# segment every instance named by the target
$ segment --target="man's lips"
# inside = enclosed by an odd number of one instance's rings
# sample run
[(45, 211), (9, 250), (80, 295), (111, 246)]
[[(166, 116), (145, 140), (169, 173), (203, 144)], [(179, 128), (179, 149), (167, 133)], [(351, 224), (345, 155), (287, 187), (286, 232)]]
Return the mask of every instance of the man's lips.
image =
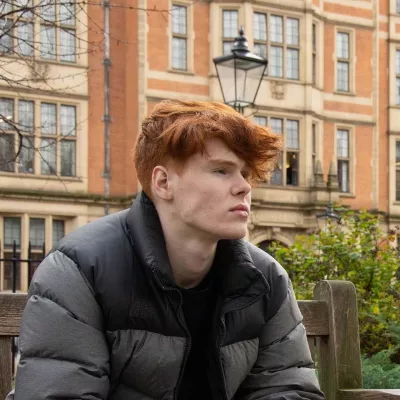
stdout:
[(232, 212), (242, 213), (248, 215), (250, 210), (249, 211), (249, 206), (245, 205), (246, 204), (241, 204), (236, 206), (229, 210)]

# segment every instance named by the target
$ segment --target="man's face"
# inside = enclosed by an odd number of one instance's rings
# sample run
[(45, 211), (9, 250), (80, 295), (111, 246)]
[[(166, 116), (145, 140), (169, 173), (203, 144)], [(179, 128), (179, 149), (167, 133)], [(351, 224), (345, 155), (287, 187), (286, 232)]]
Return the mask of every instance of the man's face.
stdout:
[(248, 181), (249, 170), (245, 162), (236, 156), (221, 140), (213, 139), (206, 142), (206, 151), (205, 155), (197, 154), (190, 157), (185, 164), (182, 171), (178, 173), (172, 173), (171, 180), (173, 191), (173, 198), (172, 202), (174, 217), (186, 227), (199, 232), (199, 236), (207, 237), (213, 240), (242, 238), (246, 235), (248, 218), (250, 210), (251, 197), (250, 193), (251, 187)]

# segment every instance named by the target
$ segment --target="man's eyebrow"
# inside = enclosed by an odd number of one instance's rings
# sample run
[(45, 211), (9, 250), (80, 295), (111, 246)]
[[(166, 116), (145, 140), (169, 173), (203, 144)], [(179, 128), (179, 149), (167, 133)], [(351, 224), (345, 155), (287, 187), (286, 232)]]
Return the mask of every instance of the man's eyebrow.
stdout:
[[(217, 165), (224, 165), (229, 166), (240, 167), (239, 163), (229, 160), (225, 159), (215, 158), (211, 158), (209, 159), (210, 163)], [(250, 167), (246, 164), (244, 164), (242, 168), (244, 170), (250, 169), (248, 168)]]

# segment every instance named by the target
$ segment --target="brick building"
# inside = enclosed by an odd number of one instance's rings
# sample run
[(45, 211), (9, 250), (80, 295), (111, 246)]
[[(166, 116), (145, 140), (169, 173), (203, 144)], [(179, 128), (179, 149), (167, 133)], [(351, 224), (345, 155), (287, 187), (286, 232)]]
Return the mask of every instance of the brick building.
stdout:
[[(0, 111), (13, 119), (35, 127), (33, 137), (41, 152), (21, 154), (16, 162), (0, 165), (0, 236), (2, 256), (9, 254), (12, 241), (17, 241), (19, 254), (26, 258), (29, 240), (37, 249), (44, 240), (47, 251), (61, 235), (104, 214), (104, 204), (109, 204), (111, 212), (128, 207), (132, 198), (139, 189), (130, 155), (142, 119), (159, 100), (176, 98), (223, 101), (212, 59), (229, 51), (239, 27), (243, 26), (251, 48), (255, 53), (268, 56), (269, 65), (253, 109), (246, 109), (245, 114), (283, 134), (285, 146), (281, 159), (269, 182), (253, 191), (253, 203), (248, 239), (262, 246), (274, 239), (289, 245), (297, 234), (316, 227), (316, 214), (324, 209), (329, 198), (328, 190), (314, 171), (321, 172), (326, 180), (331, 163), (338, 176), (339, 187), (331, 193), (332, 200), (356, 208), (376, 209), (385, 213), (388, 227), (400, 223), (400, 0), (274, 0), (262, 1), (114, 0), (110, 11), (111, 55), (110, 96), (111, 138), (110, 199), (104, 199), (104, 79), (102, 42), (103, 8), (95, 3), (77, 9), (75, 20), (55, 33), (55, 49), (63, 48), (62, 31), (74, 29), (76, 56), (67, 58), (61, 53), (49, 60), (38, 47), (31, 56), (33, 70), (46, 75), (46, 80), (36, 80), (27, 88), (12, 88), (4, 79), (0, 84)], [(6, 147), (3, 137), (15, 134), (3, 120), (0, 138), (0, 158), (16, 150)], [(10, 269), (4, 262), (1, 266), (0, 290), (10, 288)], [(21, 266), (20, 289), (26, 290), (27, 269)], [(40, 37), (42, 23), (35, 21), (32, 35)], [(49, 81), (57, 90), (45, 91)], [(33, 74), (25, 66), (19, 74)]]

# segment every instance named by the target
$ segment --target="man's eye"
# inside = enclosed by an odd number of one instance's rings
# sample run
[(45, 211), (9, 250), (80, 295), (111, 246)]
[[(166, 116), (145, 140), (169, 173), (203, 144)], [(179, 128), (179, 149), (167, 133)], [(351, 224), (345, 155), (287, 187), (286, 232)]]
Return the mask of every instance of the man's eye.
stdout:
[(223, 169), (217, 169), (213, 171), (216, 172), (216, 173), (225, 175), (226, 173), (227, 172)]

